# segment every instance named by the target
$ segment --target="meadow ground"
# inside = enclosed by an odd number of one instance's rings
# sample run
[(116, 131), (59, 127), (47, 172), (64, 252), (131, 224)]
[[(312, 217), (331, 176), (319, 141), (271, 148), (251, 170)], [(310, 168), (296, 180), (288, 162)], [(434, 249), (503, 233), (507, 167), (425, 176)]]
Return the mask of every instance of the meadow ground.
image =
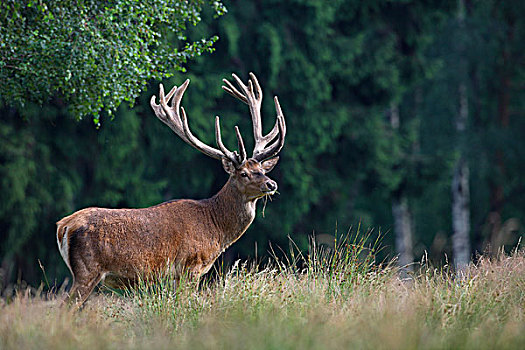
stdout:
[(122, 294), (98, 293), (92, 296), (81, 312), (59, 307), (55, 294), (36, 296), (28, 290), (0, 300), (0, 349), (206, 349), (513, 349), (525, 347), (525, 253), (521, 251), (491, 259), (481, 257), (460, 279), (445, 270), (424, 266), (409, 280), (401, 281), (396, 267), (373, 265), (373, 254), (350, 243), (334, 252), (313, 254), (309, 256), (291, 257), (291, 261), (275, 260), (268, 266), (252, 266), (238, 262), (227, 271), (197, 286), (193, 282), (181, 283), (175, 291), (168, 278), (160, 278), (154, 283), (144, 281), (133, 289)]

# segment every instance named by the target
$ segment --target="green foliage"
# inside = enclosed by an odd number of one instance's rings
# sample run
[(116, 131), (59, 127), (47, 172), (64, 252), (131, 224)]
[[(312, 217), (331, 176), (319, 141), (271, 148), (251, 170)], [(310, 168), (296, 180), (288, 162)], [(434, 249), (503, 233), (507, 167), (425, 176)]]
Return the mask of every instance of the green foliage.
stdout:
[[(96, 0), (78, 1), (66, 1), (6, 0), (0, 6), (0, 94), (2, 101), (22, 108), (29, 102), (43, 103), (56, 96), (67, 105), (71, 114), (79, 118), (93, 114), (95, 123), (99, 122), (99, 113), (106, 110), (110, 115), (124, 101), (132, 103), (146, 87), (147, 82), (152, 79), (160, 80), (171, 76), (177, 71), (185, 71), (184, 64), (190, 59), (213, 50), (212, 45), (219, 38), (215, 36), (188, 42), (184, 33), (188, 24), (195, 25), (201, 20), (200, 15), (204, 0), (185, 1), (131, 0), (100, 1)], [(219, 1), (209, 1), (218, 16), (227, 11)]]

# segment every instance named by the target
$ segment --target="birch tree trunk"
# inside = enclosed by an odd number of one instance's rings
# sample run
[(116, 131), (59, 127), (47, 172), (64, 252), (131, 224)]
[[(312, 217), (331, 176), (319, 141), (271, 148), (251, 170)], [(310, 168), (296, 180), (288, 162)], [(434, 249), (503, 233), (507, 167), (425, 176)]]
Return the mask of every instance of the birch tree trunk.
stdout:
[[(402, 189), (400, 189), (394, 196), (392, 200), (392, 214), (394, 222), (395, 244), (398, 260), (398, 265), (402, 268), (403, 276), (401, 277), (407, 277), (407, 272), (414, 270), (413, 269), (413, 254), (412, 231), (412, 215), (409, 207), (407, 198)], [(396, 134), (399, 130), (400, 121), (398, 105), (392, 104), (390, 108), (390, 122), (392, 129)]]
[[(465, 155), (465, 136), (469, 113), (466, 81), (466, 63), (463, 57), (464, 51), (464, 45), (460, 42), (459, 52), (461, 80), (459, 84), (459, 110), (456, 119), (456, 125), (457, 139), (456, 148), (459, 154), (458, 159), (454, 167), (451, 186), (452, 196), (452, 224), (453, 234), (452, 236), (454, 264), (457, 272), (461, 273), (468, 265), (470, 261), (470, 215), (469, 204), (470, 200), (469, 183), (469, 167)], [(464, 22), (466, 9), (464, 0), (458, 0), (458, 19), (460, 40), (465, 40), (460, 36), (464, 35)]]
[(412, 214), (409, 208), (406, 196), (402, 195), (393, 199), (392, 204), (392, 213), (394, 220), (395, 241), (398, 258), (398, 263), (405, 273), (413, 270), (413, 252), (412, 229)]
[(455, 165), (452, 182), (452, 220), (453, 234), (452, 238), (453, 242), (453, 254), (456, 271), (461, 272), (467, 267), (470, 261), (470, 216), (469, 203), (470, 199), (469, 186), (469, 168), (465, 159), (462, 155)]

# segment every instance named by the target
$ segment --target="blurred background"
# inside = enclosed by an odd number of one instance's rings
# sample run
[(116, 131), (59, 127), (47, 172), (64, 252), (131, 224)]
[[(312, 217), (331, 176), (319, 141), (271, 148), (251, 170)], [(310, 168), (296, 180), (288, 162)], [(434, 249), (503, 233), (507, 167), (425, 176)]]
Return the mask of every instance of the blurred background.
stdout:
[[(244, 236), (225, 253), (224, 261), (267, 256), (271, 245), (287, 251), (290, 237), (301, 249), (308, 249), (308, 237), (314, 234), (322, 244), (351, 231), (382, 235), (382, 260), (397, 257), (401, 266), (420, 260), (425, 255), (436, 264), (452, 263), (460, 269), (478, 254), (494, 254), (501, 248), (514, 249), (524, 232), (525, 202), (525, 2), (512, 0), (398, 1), (327, 1), (321, 0), (255, 1), (222, 1), (228, 12), (218, 17), (213, 5), (203, 4), (198, 24), (184, 29), (188, 42), (218, 36), (214, 51), (186, 61), (170, 78), (159, 77), (168, 89), (188, 78), (192, 81), (182, 101), (194, 134), (209, 144), (214, 144), (214, 116), (221, 116), (223, 139), (231, 150), (236, 144), (234, 126), (239, 125), (250, 150), (253, 144), (248, 107), (221, 91), (222, 79), (237, 73), (245, 82), (250, 71), (256, 74), (263, 89), (263, 128), (266, 133), (275, 123), (273, 96), (279, 97), (289, 130), (279, 164), (270, 176), (279, 183), (279, 194), (264, 208), (259, 202), (257, 218)], [(79, 209), (90, 206), (118, 208), (150, 206), (172, 198), (209, 198), (228, 180), (221, 164), (188, 146), (156, 118), (149, 105), (150, 96), (158, 93), (158, 81), (154, 75), (141, 90), (130, 95), (134, 106), (124, 103), (113, 113), (81, 118), (58, 93), (40, 101), (30, 100), (14, 103), (8, 93), (15, 90), (7, 83), (17, 80), (16, 69), (10, 71), (5, 47), (15, 44), (2, 40), (0, 134), (0, 287), (22, 281), (38, 285), (43, 279), (42, 265), (50, 282), (60, 284), (69, 273), (56, 247), (55, 222)], [(50, 77), (37, 76), (25, 81), (28, 96)], [(8, 0), (1, 13), (4, 22), (11, 14)], [(78, 82), (79, 91), (93, 82), (89, 78)], [(165, 36), (174, 43), (181, 38), (166, 31)], [(129, 71), (125, 62), (118, 71)], [(118, 89), (118, 77), (111, 82)], [(125, 30), (135, 30), (133, 22)]]

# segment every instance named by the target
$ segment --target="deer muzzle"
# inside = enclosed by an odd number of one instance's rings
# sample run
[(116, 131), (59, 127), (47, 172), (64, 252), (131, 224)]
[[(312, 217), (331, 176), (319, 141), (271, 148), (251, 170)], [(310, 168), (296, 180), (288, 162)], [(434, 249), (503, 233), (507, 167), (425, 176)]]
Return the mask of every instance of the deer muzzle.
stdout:
[(278, 188), (277, 183), (273, 180), (269, 180), (265, 182), (262, 191), (265, 193), (274, 193), (277, 189)]

